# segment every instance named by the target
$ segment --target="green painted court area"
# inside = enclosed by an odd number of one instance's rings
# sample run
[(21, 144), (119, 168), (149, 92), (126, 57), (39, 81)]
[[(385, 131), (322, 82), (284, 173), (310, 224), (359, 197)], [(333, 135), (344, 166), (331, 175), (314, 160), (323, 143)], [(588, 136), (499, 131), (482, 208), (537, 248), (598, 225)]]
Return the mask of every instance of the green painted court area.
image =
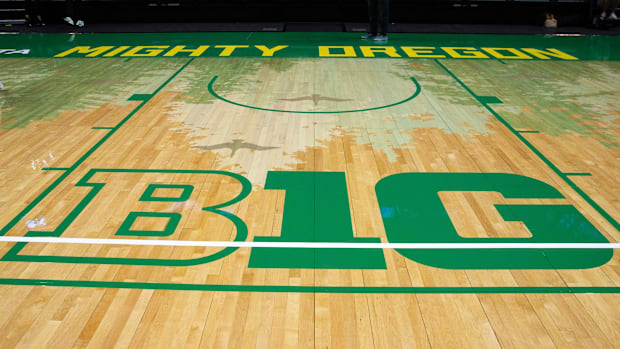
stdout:
[[(361, 40), (354, 33), (168, 33), (160, 34), (0, 34), (0, 138), (0, 264), (0, 284), (13, 285), (235, 292), (515, 294), (542, 293), (619, 293), (620, 186), (620, 38), (612, 36), (568, 36), (393, 34), (384, 45)], [(514, 244), (507, 247), (458, 247), (469, 244)], [(401, 244), (365, 248), (355, 244)]]

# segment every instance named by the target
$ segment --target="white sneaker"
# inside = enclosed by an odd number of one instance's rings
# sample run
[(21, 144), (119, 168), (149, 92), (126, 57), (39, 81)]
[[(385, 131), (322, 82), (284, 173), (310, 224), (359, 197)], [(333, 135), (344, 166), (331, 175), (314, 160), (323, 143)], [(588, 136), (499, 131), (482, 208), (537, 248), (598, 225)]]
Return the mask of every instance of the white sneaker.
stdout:
[(63, 20), (68, 24), (72, 26), (75, 24), (72, 18), (70, 17), (64, 17)]
[(0, 91), (4, 89), (4, 87), (1, 81), (0, 82)]
[(380, 42), (386, 41), (388, 40), (388, 36), (385, 34), (379, 34), (373, 38), (373, 41)]
[(616, 12), (611, 12), (611, 14), (606, 18), (609, 20), (618, 20), (618, 18), (615, 13)]
[(603, 11), (600, 16), (599, 19), (601, 20), (605, 20), (607, 16), (605, 11)]
[(76, 22), (76, 26), (80, 27), (84, 27), (85, 23), (83, 22), (85, 21), (79, 20)]

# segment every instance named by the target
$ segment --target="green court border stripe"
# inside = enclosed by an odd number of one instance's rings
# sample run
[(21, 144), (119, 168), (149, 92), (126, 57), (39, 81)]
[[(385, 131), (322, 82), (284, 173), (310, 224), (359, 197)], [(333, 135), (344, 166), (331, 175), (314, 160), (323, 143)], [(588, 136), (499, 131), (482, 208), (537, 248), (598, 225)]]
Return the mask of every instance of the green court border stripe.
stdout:
[(96, 130), (110, 130), (114, 128), (115, 127), (91, 127), (91, 129)]
[(303, 286), (245, 285), (220, 285), (159, 283), (135, 282), (89, 281), (80, 281), (33, 279), (0, 279), (0, 284), (5, 285), (32, 286), (73, 287), (104, 288), (135, 289), (192, 291), (238, 292), (267, 292), (290, 293), (352, 293), (375, 294), (498, 294), (554, 294), (563, 293), (568, 294), (599, 293), (620, 294), (620, 287), (372, 287), (362, 286), (358, 287), (352, 286)]
[(299, 111), (283, 110), (264, 108), (246, 105), (229, 100), (217, 94), (214, 89), (213, 86), (215, 82), (218, 78), (216, 74), (208, 84), (208, 90), (212, 96), (230, 104), (242, 107), (256, 110), (287, 113), (312, 114), (333, 114), (350, 113), (370, 111), (375, 110), (388, 108), (405, 103), (413, 99), (419, 95), (421, 91), (421, 86), (414, 77), (410, 77), (416, 87), (416, 90), (413, 95), (401, 101), (384, 106), (357, 110), (333, 111), (314, 112), (312, 111)]
[[(15, 217), (0, 230), (0, 236), (4, 235), (9, 231), (35, 207), (61, 183), (70, 175), (89, 157), (135, 114), (151, 99), (143, 101), (113, 128), (107, 133), (92, 147), (69, 168), (62, 168), (65, 172), (61, 175)], [(195, 59), (191, 58), (178, 70), (153, 92), (151, 97), (155, 95), (160, 91)], [(48, 168), (52, 170), (56, 169)]]
[(534, 130), (525, 130), (519, 131), (521, 130), (515, 130), (515, 132), (522, 133), (526, 133), (535, 134), (540, 133), (540, 131)]
[(498, 120), (505, 126), (524, 144), (533, 152), (546, 164), (576, 192), (616, 229), (620, 232), (620, 224), (570, 179), (567, 174), (564, 173), (557, 167), (524, 137), (517, 131), (504, 119), (487, 104), (482, 101), (473, 91), (437, 59), (434, 61), (464, 88), (469, 93)]
[(66, 171), (70, 170), (70, 168), (62, 167), (44, 167), (40, 169), (44, 171)]

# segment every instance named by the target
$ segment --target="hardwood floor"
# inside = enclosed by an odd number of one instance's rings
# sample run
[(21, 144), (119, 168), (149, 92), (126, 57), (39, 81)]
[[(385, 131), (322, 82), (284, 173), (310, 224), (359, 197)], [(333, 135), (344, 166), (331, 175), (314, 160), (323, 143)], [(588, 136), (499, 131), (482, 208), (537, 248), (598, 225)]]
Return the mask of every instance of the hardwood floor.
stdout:
[[(28, 242), (0, 240), (0, 342), (2, 347), (202, 347), (438, 348), (523, 347), (608, 348), (620, 347), (620, 251), (616, 249), (500, 249), (332, 248), (260, 247), (251, 243), (593, 243), (620, 243), (620, 63), (616, 60), (489, 60), (292, 57), (231, 57), (0, 58), (0, 79), (7, 89), (0, 91), (0, 231), (5, 238), (28, 237)], [(244, 246), (191, 244), (200, 241), (249, 242)], [(36, 238), (91, 239), (74, 243)], [(112, 239), (139, 241), (137, 245), (110, 243)], [(186, 246), (166, 244), (171, 241), (188, 241)]]

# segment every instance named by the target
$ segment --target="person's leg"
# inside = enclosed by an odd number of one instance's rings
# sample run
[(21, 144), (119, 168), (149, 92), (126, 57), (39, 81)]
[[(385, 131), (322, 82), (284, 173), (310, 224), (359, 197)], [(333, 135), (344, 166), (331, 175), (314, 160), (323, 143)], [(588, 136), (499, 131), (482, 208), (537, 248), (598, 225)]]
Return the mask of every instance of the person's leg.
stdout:
[(25, 0), (25, 7), (26, 13), (25, 17), (26, 23), (29, 26), (36, 24), (44, 26), (45, 25), (41, 16), (40, 0)]
[(369, 23), (370, 28), (369, 29), (369, 33), (373, 35), (377, 35), (378, 31), (377, 13), (378, 7), (378, 0), (368, 0)]
[(387, 40), (387, 36), (389, 20), (389, 0), (378, 0), (377, 13), (377, 30), (378, 34), (372, 39), (379, 42)]
[(603, 11), (604, 14), (606, 12), (608, 7), (611, 2), (611, 0), (599, 0), (598, 4), (599, 10)]
[(70, 25), (74, 25), (74, 20), (75, 14), (74, 16), (75, 10), (75, 5), (74, 0), (65, 0), (65, 14), (64, 21)]
[(613, 6), (614, 0), (599, 0), (599, 9), (604, 10), (602, 11), (607, 11)]
[(602, 12), (600, 16), (601, 19), (607, 18), (608, 19), (617, 19), (615, 12), (620, 2), (620, 0), (600, 0), (599, 3), (599, 8)]
[(612, 20), (618, 20), (618, 18), (615, 13), (616, 10), (620, 2), (620, 0), (609, 0), (608, 2), (608, 6), (606, 10), (607, 16), (608, 16), (607, 19)]
[(26, 12), (25, 17), (26, 23), (28, 26), (32, 26), (33, 21), (36, 15), (34, 8), (33, 0), (25, 0), (25, 8)]
[(45, 24), (42, 17), (42, 11), (41, 0), (34, 0), (33, 3), (33, 7), (34, 15), (36, 19), (37, 24), (41, 26), (45, 26)]
[(606, 3), (607, 0), (599, 0), (597, 1), (595, 0), (597, 4), (596, 16), (594, 20), (594, 24), (595, 22), (596, 24), (597, 20), (602, 20), (606, 17), (606, 13), (605, 9)]
[(377, 15), (378, 29), (378, 35), (387, 35), (388, 30), (389, 18), (389, 12), (390, 0), (378, 0), (378, 11)]
[(81, 7), (81, 1), (79, 0), (73, 0), (74, 2), (74, 14), (76, 21), (76, 26), (81, 27), (82, 27), (85, 25), (83, 19), (82, 20)]

